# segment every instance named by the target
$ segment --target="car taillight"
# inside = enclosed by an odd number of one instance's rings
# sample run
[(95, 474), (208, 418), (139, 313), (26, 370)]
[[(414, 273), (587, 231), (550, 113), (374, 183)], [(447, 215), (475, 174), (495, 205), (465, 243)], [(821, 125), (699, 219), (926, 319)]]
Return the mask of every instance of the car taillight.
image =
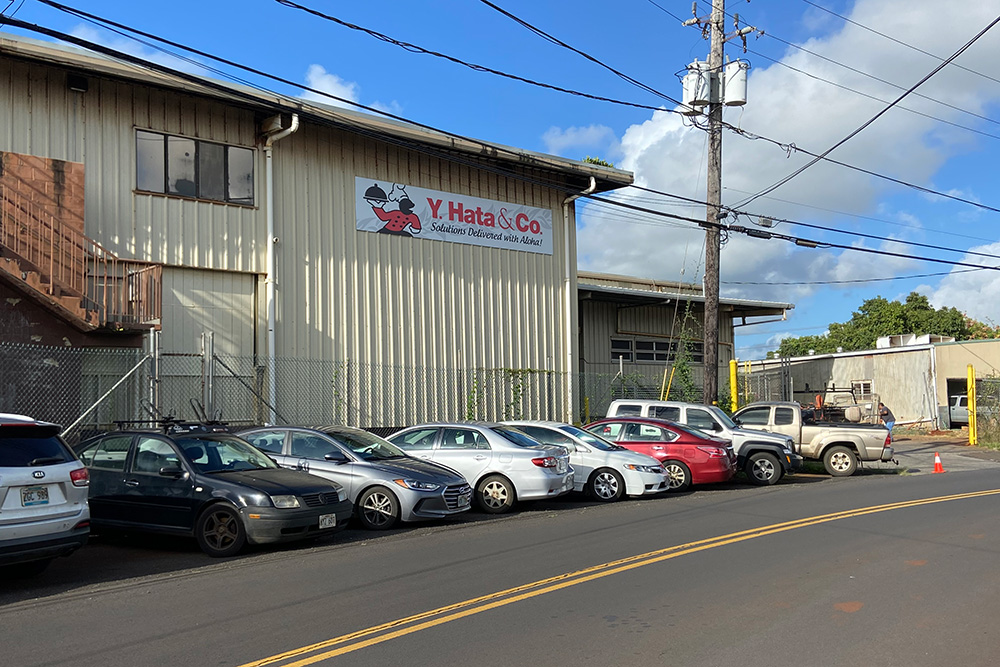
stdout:
[(545, 457), (533, 458), (532, 461), (533, 464), (539, 467), (548, 468), (553, 468), (557, 467), (557, 459), (554, 457), (548, 456), (550, 457)]
[(728, 455), (725, 449), (715, 447), (699, 446), (697, 448), (702, 451), (708, 454), (709, 458), (727, 458)]
[(80, 487), (89, 486), (89, 471), (85, 468), (81, 468), (70, 471), (70, 478), (74, 486)]
[(886, 438), (885, 438), (883, 446), (888, 447), (891, 443), (892, 442), (891, 438), (891, 434), (887, 434)]

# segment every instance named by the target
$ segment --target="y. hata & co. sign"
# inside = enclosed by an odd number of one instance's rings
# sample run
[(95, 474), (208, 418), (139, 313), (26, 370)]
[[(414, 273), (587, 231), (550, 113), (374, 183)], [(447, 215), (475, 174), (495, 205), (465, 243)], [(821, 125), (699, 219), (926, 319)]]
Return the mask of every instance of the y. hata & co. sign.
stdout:
[(389, 181), (356, 177), (356, 229), (363, 231), (547, 254), (552, 254), (552, 210), (531, 207), (427, 189)]

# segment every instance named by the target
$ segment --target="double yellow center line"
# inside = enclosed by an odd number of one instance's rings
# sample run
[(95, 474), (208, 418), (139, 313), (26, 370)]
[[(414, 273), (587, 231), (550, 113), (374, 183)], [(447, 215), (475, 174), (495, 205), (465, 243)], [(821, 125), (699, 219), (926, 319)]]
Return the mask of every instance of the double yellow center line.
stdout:
[(410, 616), (247, 663), (240, 667), (262, 667), (282, 663), (281, 667), (303, 667), (466, 617), (584, 583), (675, 558), (726, 545), (788, 531), (843, 519), (924, 505), (989, 496), (1000, 494), (1000, 489), (990, 490), (892, 503), (810, 517), (738, 532), (652, 551), (541, 580)]

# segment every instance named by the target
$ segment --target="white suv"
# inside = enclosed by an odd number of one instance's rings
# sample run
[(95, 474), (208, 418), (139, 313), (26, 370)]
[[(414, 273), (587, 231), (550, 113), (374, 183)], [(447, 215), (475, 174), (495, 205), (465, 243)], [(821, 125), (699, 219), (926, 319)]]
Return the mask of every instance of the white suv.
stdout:
[(27, 575), (40, 573), (54, 557), (69, 555), (86, 544), (89, 535), (90, 515), (88, 503), (89, 472), (58, 435), (62, 428), (58, 425), (34, 420), (26, 416), (0, 413), (0, 565), (12, 573)]

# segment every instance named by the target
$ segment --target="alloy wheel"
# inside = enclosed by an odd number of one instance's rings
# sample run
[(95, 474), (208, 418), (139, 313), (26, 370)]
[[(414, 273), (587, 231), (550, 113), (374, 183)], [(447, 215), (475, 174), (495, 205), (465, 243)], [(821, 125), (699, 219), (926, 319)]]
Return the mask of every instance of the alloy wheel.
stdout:
[(594, 481), (593, 486), (594, 494), (601, 499), (606, 500), (616, 497), (619, 491), (619, 484), (614, 474), (607, 471), (598, 473)]
[(364, 503), (362, 510), (364, 513), (366, 521), (373, 527), (383, 526), (390, 522), (394, 519), (393, 506), (392, 500), (384, 494), (379, 492), (375, 492), (368, 495)]

